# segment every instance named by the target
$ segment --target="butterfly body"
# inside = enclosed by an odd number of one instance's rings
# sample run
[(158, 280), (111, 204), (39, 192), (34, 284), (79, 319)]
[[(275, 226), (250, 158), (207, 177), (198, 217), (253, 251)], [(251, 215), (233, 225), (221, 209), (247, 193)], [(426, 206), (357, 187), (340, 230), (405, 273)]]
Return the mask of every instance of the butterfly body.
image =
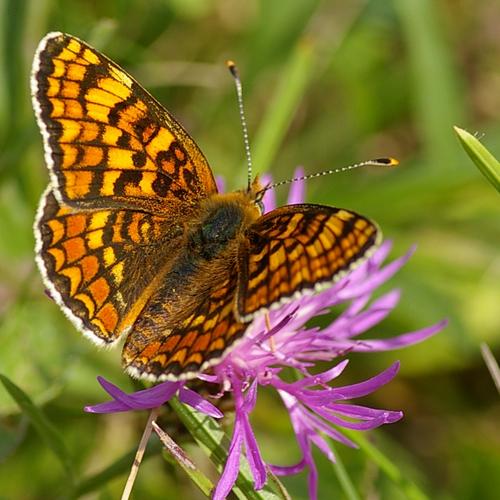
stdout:
[(89, 338), (100, 345), (112, 345), (125, 335), (122, 360), (129, 374), (155, 381), (189, 379), (220, 361), (243, 335), (254, 317), (298, 296), (328, 286), (369, 256), (379, 244), (382, 235), (374, 223), (352, 211), (319, 205), (287, 205), (262, 215), (260, 204), (264, 189), (256, 179), (247, 190), (219, 194), (208, 162), (192, 139), (167, 111), (127, 73), (90, 46), (70, 35), (50, 33), (41, 41), (33, 62), (32, 83), (33, 104), (44, 142), (45, 156), (51, 181), (41, 200), (35, 222), (36, 258), (46, 288), (70, 320)]
[(186, 225), (182, 239), (168, 246), (169, 251), (164, 277), (159, 284), (157, 293), (150, 300), (151, 304), (156, 301), (163, 308), (165, 324), (171, 327), (180, 324), (193, 313), (193, 310), (209, 296), (218, 282), (227, 275), (227, 269), (236, 270), (238, 265), (238, 254), (245, 243), (247, 231), (260, 215), (260, 210), (247, 193), (237, 192), (211, 196), (202, 204)]

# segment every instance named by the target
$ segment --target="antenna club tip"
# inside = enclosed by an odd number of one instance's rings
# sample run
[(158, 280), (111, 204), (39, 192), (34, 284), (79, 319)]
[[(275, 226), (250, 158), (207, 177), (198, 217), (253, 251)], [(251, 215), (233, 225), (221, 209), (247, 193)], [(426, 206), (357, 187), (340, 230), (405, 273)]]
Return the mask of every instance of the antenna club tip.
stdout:
[(227, 60), (226, 63), (226, 65), (229, 70), (233, 76), (233, 77), (237, 78), (238, 77), (238, 73), (235, 62), (231, 60)]
[(379, 158), (373, 161), (376, 163), (382, 166), (396, 167), (400, 162), (396, 159), (392, 157), (388, 157), (384, 158)]

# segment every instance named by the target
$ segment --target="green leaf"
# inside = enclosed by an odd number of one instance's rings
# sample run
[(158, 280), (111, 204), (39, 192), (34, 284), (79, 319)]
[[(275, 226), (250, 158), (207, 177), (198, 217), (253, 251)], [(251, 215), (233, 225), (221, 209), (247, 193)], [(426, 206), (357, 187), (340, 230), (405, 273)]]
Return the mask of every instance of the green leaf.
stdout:
[(60, 461), (66, 473), (67, 479), (70, 483), (73, 483), (74, 474), (73, 473), (73, 464), (72, 459), (61, 437), (56, 428), (48, 419), (42, 410), (33, 403), (29, 396), (8, 378), (4, 375), (0, 373), (0, 381), (11, 396), (16, 402), (22, 411), (30, 420), (36, 430), (42, 437), (50, 448)]
[[(230, 442), (222, 429), (215, 420), (198, 412), (190, 407), (179, 402), (178, 398), (172, 398), (169, 403), (199, 445), (210, 458), (219, 471), (221, 471), (226, 461)], [(246, 460), (242, 457), (240, 467), (240, 472), (232, 491), (239, 498), (243, 499), (268, 500), (283, 499), (288, 497), (283, 487), (274, 476), (272, 481), (277, 485), (275, 490), (271, 487), (269, 481), (261, 491), (255, 491), (253, 484), (253, 480), (250, 469)], [(278, 487), (282, 492), (277, 492)]]
[(455, 126), (454, 129), (458, 137), (461, 144), (468, 155), (482, 173), (498, 192), (500, 190), (500, 164), (496, 159), (481, 143), (478, 139), (465, 130)]

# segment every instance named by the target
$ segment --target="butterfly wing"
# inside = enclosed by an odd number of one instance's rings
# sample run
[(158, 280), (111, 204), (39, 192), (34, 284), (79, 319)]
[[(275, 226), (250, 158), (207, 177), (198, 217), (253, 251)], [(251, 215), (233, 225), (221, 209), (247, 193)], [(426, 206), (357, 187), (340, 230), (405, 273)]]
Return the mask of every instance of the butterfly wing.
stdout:
[(172, 289), (167, 279), (167, 286), (154, 295), (135, 323), (124, 345), (122, 357), (124, 366), (130, 375), (154, 381), (188, 379), (193, 377), (218, 361), (244, 332), (248, 326), (236, 320), (234, 313), (234, 304), (237, 281), (237, 267), (232, 265), (213, 274), (209, 279), (199, 279), (205, 286), (193, 292), (191, 286), (183, 293), (179, 291), (184, 297), (182, 301), (174, 302), (168, 299)]
[(217, 191), (212, 173), (205, 158), (192, 139), (167, 111), (129, 75), (106, 57), (82, 41), (63, 33), (50, 33), (40, 43), (33, 62), (32, 79), (33, 104), (44, 141), (45, 154), (54, 193), (59, 201), (78, 208), (106, 208), (115, 207), (144, 210), (152, 213), (165, 214), (194, 205), (199, 199)]
[(41, 200), (35, 225), (37, 260), (45, 285), (66, 314), (78, 328), (98, 343), (112, 343), (123, 333), (128, 331), (166, 271), (169, 261), (181, 245), (178, 241), (184, 230), (183, 221), (204, 197), (216, 192), (215, 182), (207, 162), (191, 138), (163, 107), (125, 72), (104, 56), (80, 40), (60, 33), (50, 33), (41, 41), (33, 62), (32, 81), (33, 104), (44, 141), (45, 156), (51, 177), (51, 185)]
[(338, 280), (349, 270), (367, 258), (380, 242), (381, 234), (376, 225), (364, 217), (350, 211), (319, 205), (300, 204), (281, 207), (262, 216), (248, 229), (247, 238), (240, 246), (238, 260), (239, 274), (237, 296), (237, 310), (240, 320), (250, 321), (258, 311), (266, 310), (274, 305), (288, 300), (301, 293), (314, 290)]
[(174, 254), (183, 233), (183, 228), (169, 220), (143, 212), (127, 210), (109, 210), (77, 211), (65, 205), (60, 205), (50, 187), (42, 198), (35, 224), (37, 262), (45, 284), (50, 294), (77, 328), (97, 343), (112, 343), (123, 333), (128, 331), (165, 272), (169, 254)]

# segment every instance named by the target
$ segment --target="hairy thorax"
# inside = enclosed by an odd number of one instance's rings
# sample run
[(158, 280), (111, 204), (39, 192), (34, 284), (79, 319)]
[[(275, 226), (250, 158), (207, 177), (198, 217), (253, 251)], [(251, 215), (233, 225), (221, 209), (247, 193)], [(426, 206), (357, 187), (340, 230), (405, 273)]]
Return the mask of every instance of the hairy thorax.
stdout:
[(199, 217), (194, 219), (187, 230), (188, 248), (193, 259), (201, 259), (208, 262), (221, 257), (226, 258), (236, 252), (241, 238), (245, 237), (246, 230), (260, 215), (260, 210), (252, 198), (251, 193), (241, 192), (214, 195), (206, 199), (200, 207)]
[(228, 274), (237, 273), (238, 250), (246, 238), (246, 231), (261, 214), (259, 207), (255, 202), (251, 192), (235, 192), (226, 194), (216, 194), (201, 202), (198, 213), (185, 228), (185, 244), (174, 250), (160, 290), (152, 297), (152, 302), (158, 301), (172, 321), (180, 320), (191, 313), (196, 304), (200, 304), (200, 298), (206, 296), (221, 283), (228, 279)]

